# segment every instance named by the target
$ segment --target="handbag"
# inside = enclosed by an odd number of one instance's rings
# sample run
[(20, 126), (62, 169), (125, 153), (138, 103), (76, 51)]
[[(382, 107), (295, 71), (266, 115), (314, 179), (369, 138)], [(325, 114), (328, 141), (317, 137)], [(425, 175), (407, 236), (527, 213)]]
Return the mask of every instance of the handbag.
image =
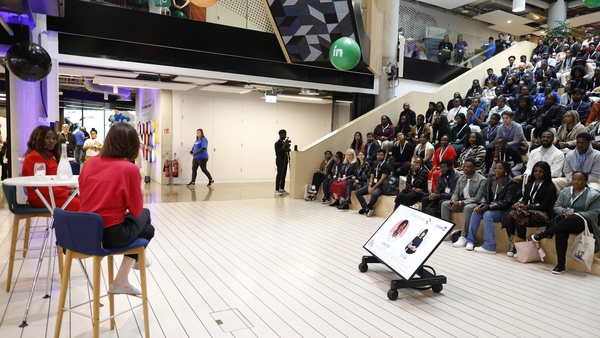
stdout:
[(576, 214), (584, 220), (584, 231), (578, 234), (572, 246), (571, 255), (576, 261), (580, 263), (585, 264), (588, 270), (591, 269), (592, 264), (594, 255), (595, 243), (594, 235), (591, 234), (588, 228), (588, 222), (582, 215)]
[(516, 260), (522, 263), (538, 262), (543, 260), (539, 252), (544, 250), (539, 248), (539, 244), (529, 240), (526, 241), (513, 243), (517, 251), (517, 256)]
[(382, 184), (381, 187), (383, 194), (388, 195), (394, 195), (398, 193), (399, 187), (399, 182), (398, 178), (392, 175), (388, 175), (387, 177)]
[(516, 225), (523, 226), (531, 226), (535, 225), (548, 224), (550, 221), (547, 214), (545, 212), (538, 210), (528, 210), (516, 207), (516, 205), (513, 205), (509, 213), (509, 214), (514, 220)]

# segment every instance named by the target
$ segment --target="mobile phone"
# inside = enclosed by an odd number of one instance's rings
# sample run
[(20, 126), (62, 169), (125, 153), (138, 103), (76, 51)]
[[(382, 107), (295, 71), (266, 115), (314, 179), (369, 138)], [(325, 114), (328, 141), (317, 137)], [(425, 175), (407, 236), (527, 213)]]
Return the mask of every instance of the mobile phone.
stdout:
[(454, 202), (450, 202), (450, 206), (453, 207), (454, 207), (455, 202), (454, 204)]

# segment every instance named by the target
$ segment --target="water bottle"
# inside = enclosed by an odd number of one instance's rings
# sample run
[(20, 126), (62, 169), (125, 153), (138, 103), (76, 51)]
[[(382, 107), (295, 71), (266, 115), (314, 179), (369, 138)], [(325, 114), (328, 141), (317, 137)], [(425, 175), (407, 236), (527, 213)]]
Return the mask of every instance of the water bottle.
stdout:
[(69, 179), (73, 177), (73, 173), (67, 155), (67, 145), (62, 143), (61, 148), (62, 146), (61, 153), (61, 157), (58, 165), (57, 174), (57, 179)]

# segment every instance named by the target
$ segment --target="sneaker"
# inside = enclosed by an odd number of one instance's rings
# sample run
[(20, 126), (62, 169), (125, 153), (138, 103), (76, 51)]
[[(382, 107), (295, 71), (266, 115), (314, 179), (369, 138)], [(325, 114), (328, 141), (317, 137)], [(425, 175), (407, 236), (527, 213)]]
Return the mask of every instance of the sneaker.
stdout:
[(277, 189), (274, 193), (275, 196), (281, 196), (282, 194), (283, 193), (278, 190)]
[(469, 251), (473, 251), (474, 249), (474, 243), (466, 243), (466, 250)]
[(531, 238), (533, 241), (537, 243), (538, 242), (542, 239), (545, 238), (543, 231), (542, 233), (535, 234), (531, 236)]
[(349, 204), (345, 203), (343, 203), (339, 205), (338, 204), (337, 209), (343, 210), (345, 210), (349, 209)]
[(374, 212), (374, 210), (372, 209), (368, 209), (366, 213), (366, 216), (369, 217), (373, 216)]
[(453, 247), (465, 247), (467, 245), (467, 241), (466, 237), (462, 236), (454, 243), (453, 242)]
[(322, 204), (329, 204), (330, 203), (329, 200), (330, 199), (324, 198), (322, 200)]
[(474, 250), (475, 252), (491, 254), (496, 254), (496, 251), (494, 251), (488, 250), (482, 247), (475, 247)]
[(339, 200), (336, 199), (335, 201), (329, 204), (329, 206), (331, 206), (335, 207), (339, 205), (340, 205)]
[(367, 209), (361, 209), (357, 212), (360, 214), (361, 214), (361, 215), (366, 213)]
[(211, 186), (214, 182), (214, 180), (210, 180), (208, 184), (207, 185), (207, 186)]
[(519, 258), (518, 257), (517, 253), (515, 253), (512, 257), (515, 259)]
[(279, 189), (279, 193), (280, 192), (283, 194), (288, 194), (288, 192), (283, 189)]
[(509, 242), (509, 248), (507, 253), (505, 254), (509, 257), (513, 257), (516, 252), (514, 244), (515, 243)]
[(558, 275), (565, 271), (565, 267), (563, 266), (561, 266), (557, 265), (552, 271), (552, 273)]
[(195, 182), (189, 182), (186, 186), (188, 187), (193, 186), (195, 186)]
[[(150, 267), (152, 265), (153, 261), (151, 257), (151, 256), (146, 253), (145, 254), (145, 264), (146, 268)], [(139, 270), (139, 263), (136, 261), (133, 266), (133, 269), (138, 270)]]

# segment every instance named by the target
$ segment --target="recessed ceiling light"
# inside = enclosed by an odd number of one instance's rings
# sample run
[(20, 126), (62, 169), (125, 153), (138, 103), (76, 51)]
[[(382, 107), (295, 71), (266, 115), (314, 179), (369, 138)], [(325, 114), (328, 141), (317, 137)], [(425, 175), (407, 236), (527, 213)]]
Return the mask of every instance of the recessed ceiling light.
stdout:
[(511, 23), (513, 21), (509, 20), (508, 19), (507, 23)]

